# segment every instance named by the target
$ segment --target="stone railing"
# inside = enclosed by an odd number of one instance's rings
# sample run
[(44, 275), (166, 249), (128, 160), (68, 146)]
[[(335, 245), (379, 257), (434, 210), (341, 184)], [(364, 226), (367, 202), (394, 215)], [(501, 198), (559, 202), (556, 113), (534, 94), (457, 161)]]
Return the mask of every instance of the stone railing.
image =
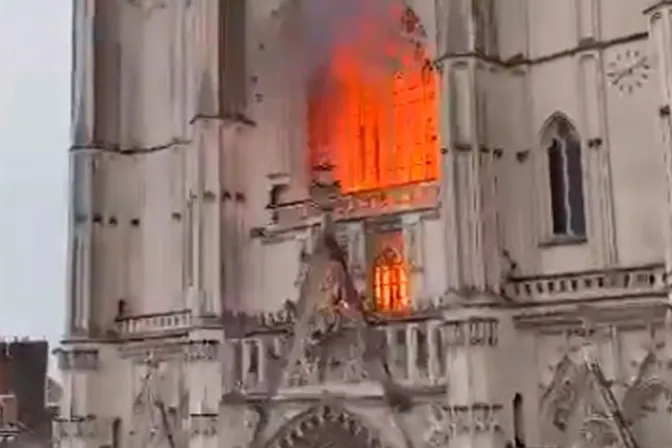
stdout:
[[(378, 337), (384, 338), (385, 343), (380, 347), (393, 376), (400, 383), (416, 387), (427, 387), (443, 385), (446, 374), (446, 352), (449, 346), (480, 345), (497, 345), (497, 320), (476, 318), (455, 321), (446, 321), (436, 318), (427, 319), (405, 320), (400, 319), (381, 321), (362, 334), (352, 327), (343, 327), (340, 331), (360, 335), (371, 341)], [(254, 393), (263, 393), (267, 388), (269, 380), (282, 372), (279, 366), (289, 350), (287, 332), (268, 331), (228, 338), (225, 347), (231, 360), (228, 385), (229, 392)], [(357, 336), (350, 338), (346, 334), (325, 342), (324, 351), (301, 360), (298, 370), (287, 376), (285, 386), (290, 388), (332, 383), (361, 383), (370, 379), (366, 370), (371, 364), (365, 364), (363, 356), (365, 342)], [(323, 363), (318, 362), (322, 353), (328, 353), (333, 359), (323, 359)]]
[(600, 271), (518, 278), (507, 284), (504, 291), (506, 296), (516, 302), (545, 302), (571, 300), (583, 300), (595, 298), (605, 298), (634, 297), (642, 295), (664, 294), (666, 286), (666, 276), (663, 264), (639, 267), (615, 269), (608, 271)]
[(124, 337), (141, 336), (151, 334), (160, 334), (182, 332), (186, 331), (193, 323), (192, 314), (190, 310), (179, 310), (170, 312), (140, 315), (132, 316), (121, 318), (116, 321), (117, 330), (120, 336)]

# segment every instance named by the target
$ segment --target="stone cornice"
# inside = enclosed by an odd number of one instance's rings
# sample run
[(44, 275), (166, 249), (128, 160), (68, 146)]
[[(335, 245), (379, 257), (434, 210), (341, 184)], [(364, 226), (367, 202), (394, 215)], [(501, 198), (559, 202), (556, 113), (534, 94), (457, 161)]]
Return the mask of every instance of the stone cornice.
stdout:
[[(530, 66), (553, 61), (565, 57), (570, 57), (582, 52), (600, 50), (614, 46), (643, 40), (648, 38), (648, 32), (637, 32), (630, 34), (616, 37), (612, 39), (602, 40), (593, 39), (583, 40), (576, 46), (564, 49), (551, 53), (533, 58), (519, 53), (505, 60), (487, 56), (474, 52), (446, 53), (439, 56), (433, 61), (434, 66), (439, 70), (443, 70), (444, 66), (456, 60), (461, 61), (472, 59), (498, 66), (503, 69), (516, 70)], [(662, 0), (643, 11), (647, 14), (649, 10), (662, 5), (666, 5), (670, 4), (670, 0)]]
[(573, 328), (580, 328), (588, 316), (594, 324), (603, 325), (613, 325), (621, 327), (646, 328), (647, 325), (656, 324), (662, 324), (669, 306), (667, 298), (657, 297), (642, 297), (644, 298), (626, 299), (621, 298), (596, 302), (590, 302), (590, 307), (573, 304), (563, 304), (550, 307), (531, 309), (514, 313), (513, 320), (517, 329), (530, 329), (550, 333), (560, 332)]
[(127, 146), (114, 142), (90, 142), (84, 145), (74, 145), (70, 147), (70, 152), (84, 152), (88, 151), (94, 153), (104, 153), (125, 156), (142, 155), (189, 146), (191, 145), (192, 141), (188, 139), (176, 138), (168, 142), (160, 145), (137, 146)]
[[(464, 290), (448, 291), (442, 296), (425, 300), (419, 300), (407, 314), (395, 316), (379, 315), (372, 324), (376, 326), (420, 322), (430, 320), (449, 321), (455, 310), (485, 311), (511, 312), (518, 323), (531, 322), (539, 317), (538, 321), (569, 322), (576, 320), (572, 316), (572, 308), (581, 305), (589, 305), (601, 308), (611, 308), (618, 304), (639, 307), (665, 300), (670, 289), (668, 278), (663, 263), (632, 267), (514, 278), (504, 285), (502, 293)], [(292, 330), (296, 317), (295, 303), (286, 303), (285, 307), (278, 310), (253, 314), (223, 310), (222, 314), (202, 317), (196, 316), (188, 309), (165, 313), (131, 316), (116, 321), (115, 336), (106, 342), (116, 343), (162, 339), (166, 341), (186, 338), (191, 331), (201, 328), (218, 329), (224, 331), (227, 338), (239, 338), (267, 334), (287, 334)], [(632, 308), (615, 311), (617, 315), (636, 314)], [(154, 342), (156, 346), (164, 346), (164, 342)]]
[[(434, 215), (439, 204), (439, 184), (435, 182), (428, 182), (344, 195), (339, 195), (335, 198), (334, 213), (333, 219), (337, 222), (342, 222), (385, 214), (389, 215), (411, 213), (423, 213), (430, 216)], [(251, 236), (257, 238), (261, 238), (269, 242), (291, 238), (291, 232), (304, 229), (320, 223), (322, 212), (311, 197), (301, 200), (276, 204), (268, 207), (271, 214), (271, 225), (252, 229)]]
[[(360, 387), (350, 386), (347, 394), (321, 386), (307, 391), (301, 388), (283, 389), (270, 402), (275, 404), (290, 403), (296, 404), (301, 403), (311, 405), (322, 403), (326, 393), (331, 397), (345, 400), (349, 403), (364, 406), (378, 406), (386, 401), (383, 391), (379, 384), (375, 382), (367, 382)], [(268, 396), (265, 392), (247, 393), (231, 392), (222, 396), (222, 405), (239, 405), (243, 403), (256, 404), (269, 404)], [(445, 384), (430, 386), (422, 386), (404, 385), (404, 390), (417, 399), (438, 397), (445, 396), (449, 387)]]
[(72, 370), (76, 371), (91, 370), (96, 370), (100, 367), (99, 350), (93, 347), (66, 347), (68, 346), (54, 350), (53, 353), (57, 357), (59, 369), (66, 371)]
[(180, 359), (188, 362), (213, 361), (219, 362), (221, 345), (219, 340), (211, 339), (188, 339), (187, 338), (170, 340), (162, 339), (150, 339), (136, 342), (132, 342), (125, 344), (119, 348), (119, 354), (124, 359), (129, 359), (136, 363), (157, 362), (162, 362), (174, 359)]
[(598, 270), (558, 274), (513, 278), (504, 286), (504, 294), (513, 302), (517, 304), (526, 304), (543, 305), (544, 303), (557, 304), (625, 297), (642, 296), (651, 296), (664, 297), (668, 292), (667, 278), (664, 263), (619, 268), (606, 270)]
[(672, 0), (659, 0), (653, 2), (643, 10), (643, 14), (647, 15), (652, 13), (656, 10), (664, 7), (668, 7), (668, 8), (672, 7)]

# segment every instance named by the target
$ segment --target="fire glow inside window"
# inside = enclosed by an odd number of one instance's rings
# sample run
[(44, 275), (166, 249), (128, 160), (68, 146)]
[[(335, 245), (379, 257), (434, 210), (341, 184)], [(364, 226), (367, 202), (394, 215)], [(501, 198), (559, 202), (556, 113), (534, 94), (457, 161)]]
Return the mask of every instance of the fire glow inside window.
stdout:
[[(372, 52), (361, 50), (370, 46), (357, 44), (343, 45), (336, 48), (327, 67), (319, 73), (318, 81), (312, 86), (308, 111), (310, 162), (313, 172), (327, 166), (333, 167), (335, 179), (339, 181), (342, 193), (352, 193), (433, 180), (437, 178), (439, 150), (437, 135), (437, 113), (436, 75), (422, 44), (416, 40), (391, 38), (377, 42), (376, 53), (382, 56), (371, 64)], [(401, 15), (402, 34), (412, 34), (419, 25), (417, 17), (408, 9)]]
[(376, 309), (382, 312), (400, 313), (406, 311), (409, 306), (408, 275), (402, 258), (398, 252), (390, 248), (385, 248), (375, 261), (373, 272), (373, 286), (376, 305)]

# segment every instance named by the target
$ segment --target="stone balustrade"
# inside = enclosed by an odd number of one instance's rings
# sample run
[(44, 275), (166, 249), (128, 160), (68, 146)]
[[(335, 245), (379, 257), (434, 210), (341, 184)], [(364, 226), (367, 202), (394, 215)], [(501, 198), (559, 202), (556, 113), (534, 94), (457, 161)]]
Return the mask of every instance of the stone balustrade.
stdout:
[[(457, 321), (444, 321), (440, 318), (415, 319), (392, 319), (378, 323), (370, 331), (384, 336), (386, 343), (380, 347), (385, 350), (385, 359), (396, 381), (414, 387), (430, 387), (444, 384), (446, 373), (446, 353), (449, 348), (470, 345), (493, 346), (497, 345), (498, 320), (486, 318), (469, 318)], [(252, 393), (264, 393), (271, 377), (282, 373), (279, 367), (288, 349), (288, 332), (268, 330), (245, 335), (241, 333), (226, 340), (226, 348), (231, 359), (228, 386), (229, 392)], [(287, 388), (332, 383), (360, 383), (368, 380), (363, 357), (365, 351), (353, 341), (358, 340), (344, 337), (336, 343), (341, 345), (328, 347), (328, 352), (334, 354), (333, 362), (327, 362), (322, 365), (315, 359), (300, 362), (297, 374), (288, 375)], [(344, 326), (342, 332), (357, 331)]]
[(130, 316), (116, 320), (118, 334), (123, 337), (141, 336), (151, 334), (163, 334), (178, 333), (186, 331), (193, 323), (192, 314), (190, 310), (179, 310), (170, 312)]
[(584, 272), (521, 278), (515, 279), (506, 285), (504, 290), (505, 294), (509, 299), (520, 302), (547, 302), (567, 300), (588, 300), (596, 298), (602, 298), (635, 297), (641, 295), (655, 295), (664, 293), (667, 280), (664, 265), (656, 265), (628, 268), (623, 268), (606, 271)]

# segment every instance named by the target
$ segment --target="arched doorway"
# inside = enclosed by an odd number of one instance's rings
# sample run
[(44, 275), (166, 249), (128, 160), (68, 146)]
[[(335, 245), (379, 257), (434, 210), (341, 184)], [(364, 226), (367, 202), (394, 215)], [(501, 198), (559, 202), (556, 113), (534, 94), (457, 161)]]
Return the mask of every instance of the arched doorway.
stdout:
[(384, 448), (381, 440), (358, 418), (340, 407), (332, 406), (320, 406), (302, 413), (287, 424), (266, 444), (266, 448)]

